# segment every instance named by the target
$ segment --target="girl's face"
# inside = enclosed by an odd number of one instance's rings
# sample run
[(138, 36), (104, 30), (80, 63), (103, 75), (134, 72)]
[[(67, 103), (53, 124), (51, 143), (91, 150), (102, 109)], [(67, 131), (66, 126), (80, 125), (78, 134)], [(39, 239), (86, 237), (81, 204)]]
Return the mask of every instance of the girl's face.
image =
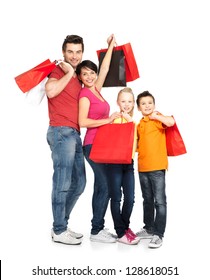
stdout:
[(133, 110), (135, 102), (133, 96), (130, 92), (121, 92), (118, 98), (117, 103), (120, 108), (120, 111), (123, 112), (129, 113)]
[(94, 86), (97, 76), (96, 72), (88, 68), (83, 67), (81, 70), (80, 77), (80, 79), (84, 85), (84, 86), (89, 88), (93, 86)]
[(155, 105), (152, 97), (150, 96), (145, 96), (147, 97), (142, 97), (140, 100), (140, 101), (139, 105), (138, 110), (141, 111), (142, 115), (145, 116), (149, 115), (154, 111), (155, 107)]

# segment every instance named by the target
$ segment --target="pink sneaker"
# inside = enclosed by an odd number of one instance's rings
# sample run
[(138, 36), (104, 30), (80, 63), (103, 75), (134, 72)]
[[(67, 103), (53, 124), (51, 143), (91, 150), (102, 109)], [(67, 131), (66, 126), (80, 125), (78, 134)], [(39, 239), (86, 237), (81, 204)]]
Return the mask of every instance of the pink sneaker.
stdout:
[(134, 245), (138, 244), (139, 240), (140, 239), (136, 239), (128, 233), (128, 231), (126, 231), (126, 233), (122, 236), (124, 237), (118, 238), (118, 242), (130, 245)]
[(127, 233), (131, 236), (135, 238), (135, 239), (138, 238), (136, 234), (129, 228), (128, 227)]

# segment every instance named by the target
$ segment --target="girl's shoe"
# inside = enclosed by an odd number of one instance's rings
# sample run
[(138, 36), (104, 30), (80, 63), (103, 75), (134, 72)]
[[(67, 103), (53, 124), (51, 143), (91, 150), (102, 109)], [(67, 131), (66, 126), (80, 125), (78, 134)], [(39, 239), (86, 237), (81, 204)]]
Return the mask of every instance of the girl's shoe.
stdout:
[(127, 231), (127, 233), (131, 236), (136, 239), (141, 239), (129, 228)]
[(134, 245), (138, 244), (139, 240), (140, 239), (137, 239), (132, 236), (128, 233), (128, 231), (126, 231), (126, 233), (120, 238), (118, 238), (118, 242), (130, 245)]

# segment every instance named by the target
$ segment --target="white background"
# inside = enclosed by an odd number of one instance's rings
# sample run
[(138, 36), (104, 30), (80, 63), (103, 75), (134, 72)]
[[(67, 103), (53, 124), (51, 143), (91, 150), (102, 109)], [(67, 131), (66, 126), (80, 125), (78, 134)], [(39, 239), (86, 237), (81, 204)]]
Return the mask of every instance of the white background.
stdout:
[[(64, 269), (74, 267), (82, 269), (88, 266), (95, 268), (116, 268), (117, 276), (106, 276), (109, 279), (136, 279), (140, 276), (126, 276), (126, 267), (178, 267), (179, 276), (143, 276), (139, 279), (192, 279), (207, 279), (208, 272), (209, 230), (209, 155), (209, 99), (210, 87), (209, 83), (210, 55), (209, 29), (210, 23), (208, 1), (171, 1), (167, 0), (151, 1), (118, 0), (112, 1), (71, 0), (49, 1), (10, 1), (0, 4), (1, 15), (0, 20), (1, 35), (0, 48), (0, 120), (1, 124), (0, 151), (1, 176), (0, 195), (0, 258), (2, 262), (2, 280), (21, 279), (89, 279), (91, 276), (32, 276), (32, 270), (38, 266), (46, 269), (52, 267)], [(84, 38), (85, 46), (84, 59), (90, 59), (97, 63), (96, 49), (106, 48), (106, 39), (111, 33), (115, 34), (118, 44), (131, 43), (136, 58), (141, 78), (128, 84), (136, 95), (144, 90), (149, 90), (156, 98), (156, 107), (161, 113), (174, 115), (186, 145), (188, 153), (182, 156), (169, 159), (169, 170), (167, 174), (168, 219), (163, 246), (155, 250), (147, 249), (148, 241), (141, 242), (136, 246), (128, 246), (121, 244), (93, 244), (89, 240), (91, 214), (91, 199), (93, 187), (92, 171), (87, 164), (87, 186), (72, 213), (70, 226), (75, 230), (84, 233), (84, 239), (81, 246), (67, 246), (51, 242), (50, 231), (52, 223), (51, 206), (51, 189), (52, 165), (50, 152), (46, 139), (46, 133), (48, 126), (47, 98), (38, 106), (33, 106), (27, 103), (24, 95), (16, 85), (14, 77), (37, 65), (48, 58), (53, 60), (62, 58), (61, 46), (66, 35), (77, 34)], [(136, 200), (131, 221), (131, 228), (137, 232), (142, 226), (142, 204), (140, 188), (136, 171)], [(102, 89), (102, 94), (110, 102), (112, 112), (117, 109), (115, 102), (119, 88)], [(106, 226), (114, 233), (109, 207), (106, 216)], [(136, 111), (134, 116), (137, 120), (142, 116)], [(104, 276), (92, 276), (92, 279), (102, 279)]]

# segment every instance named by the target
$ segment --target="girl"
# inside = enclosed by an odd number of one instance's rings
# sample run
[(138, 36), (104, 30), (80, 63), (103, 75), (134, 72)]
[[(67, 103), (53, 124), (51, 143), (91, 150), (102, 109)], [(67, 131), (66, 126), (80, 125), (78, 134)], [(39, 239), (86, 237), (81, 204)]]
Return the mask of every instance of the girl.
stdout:
[[(131, 245), (137, 244), (139, 242), (139, 238), (132, 231), (129, 226), (130, 222), (130, 218), (132, 211), (134, 203), (134, 174), (133, 159), (131, 164), (108, 164), (108, 170), (107, 174), (109, 179), (109, 192), (111, 199), (111, 211), (113, 219), (114, 225), (118, 238), (118, 242)], [(132, 122), (133, 111), (135, 102), (133, 93), (131, 89), (127, 87), (118, 92), (117, 103), (120, 109), (121, 114), (120, 118), (114, 120), (114, 123), (119, 123)], [(122, 191), (124, 195), (124, 200), (121, 210), (121, 205)], [(133, 157), (135, 153), (135, 143), (133, 146)]]

